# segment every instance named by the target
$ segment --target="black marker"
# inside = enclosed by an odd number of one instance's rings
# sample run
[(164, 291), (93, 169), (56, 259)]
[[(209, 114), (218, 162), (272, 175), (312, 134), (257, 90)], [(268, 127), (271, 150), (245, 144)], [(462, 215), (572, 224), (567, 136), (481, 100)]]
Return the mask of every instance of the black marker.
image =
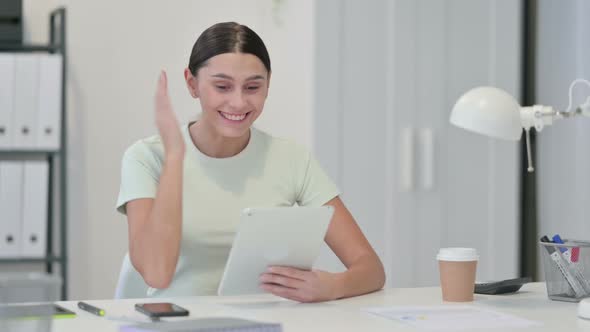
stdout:
[(98, 316), (102, 316), (101, 317), (105, 315), (105, 311), (104, 310), (93, 306), (84, 302), (80, 302), (82, 301), (78, 302), (78, 307), (83, 310)]

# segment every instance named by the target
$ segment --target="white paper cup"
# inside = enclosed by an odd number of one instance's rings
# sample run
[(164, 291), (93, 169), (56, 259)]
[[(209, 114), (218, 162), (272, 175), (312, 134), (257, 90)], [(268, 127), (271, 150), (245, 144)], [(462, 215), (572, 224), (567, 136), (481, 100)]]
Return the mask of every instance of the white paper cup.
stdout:
[(437, 258), (439, 265), (441, 287), (443, 300), (451, 302), (464, 302), (473, 301), (473, 296), (475, 285), (475, 281), (477, 262), (479, 257), (475, 248), (440, 248)]

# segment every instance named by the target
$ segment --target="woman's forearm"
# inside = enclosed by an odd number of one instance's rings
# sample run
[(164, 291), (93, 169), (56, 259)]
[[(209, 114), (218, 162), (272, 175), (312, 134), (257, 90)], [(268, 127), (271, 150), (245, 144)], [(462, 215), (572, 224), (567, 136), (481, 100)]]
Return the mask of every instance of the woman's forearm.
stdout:
[(131, 256), (139, 271), (148, 285), (157, 288), (167, 288), (173, 278), (179, 254), (182, 230), (182, 196), (183, 154), (176, 154), (171, 156), (167, 156), (161, 172), (156, 196), (147, 221), (132, 241)]
[(385, 275), (383, 266), (379, 258), (375, 255), (371, 253), (367, 253), (367, 254), (360, 256), (350, 265), (346, 271), (335, 275), (335, 299), (339, 298), (343, 298), (365, 294), (381, 289), (385, 283)]

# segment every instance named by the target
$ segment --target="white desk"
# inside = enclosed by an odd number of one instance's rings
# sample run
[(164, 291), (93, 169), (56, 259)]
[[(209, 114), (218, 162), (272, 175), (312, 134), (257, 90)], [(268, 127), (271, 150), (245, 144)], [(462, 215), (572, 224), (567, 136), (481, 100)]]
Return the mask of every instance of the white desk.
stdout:
[[(196, 297), (176, 298), (171, 301), (190, 310), (190, 317), (231, 316), (271, 322), (281, 322), (285, 332), (302, 331), (358, 331), (367, 332), (390, 331), (417, 331), (412, 327), (361, 311), (362, 308), (378, 306), (408, 306), (439, 305), (443, 304), (439, 287), (427, 288), (388, 289), (368, 295), (331, 302), (312, 304), (301, 304), (266, 295), (242, 297)], [(493, 296), (475, 295), (475, 301), (469, 304), (475, 307), (507, 313), (543, 323), (542, 327), (519, 329), (513, 331), (590, 331), (590, 322), (576, 317), (577, 304), (548, 300), (544, 283), (526, 284), (518, 294)], [(77, 301), (67, 301), (59, 303), (77, 313), (77, 318), (53, 320), (51, 328), (43, 327), (42, 331), (57, 331), (61, 332), (80, 331), (88, 332), (97, 331), (105, 332), (118, 330), (118, 325), (127, 325), (132, 323), (111, 320), (103, 317), (98, 317), (77, 309)], [(134, 311), (134, 304), (143, 300), (98, 300), (88, 302), (106, 310), (107, 315), (126, 316), (133, 319), (146, 320), (143, 315)], [(484, 331), (494, 331), (492, 328)]]

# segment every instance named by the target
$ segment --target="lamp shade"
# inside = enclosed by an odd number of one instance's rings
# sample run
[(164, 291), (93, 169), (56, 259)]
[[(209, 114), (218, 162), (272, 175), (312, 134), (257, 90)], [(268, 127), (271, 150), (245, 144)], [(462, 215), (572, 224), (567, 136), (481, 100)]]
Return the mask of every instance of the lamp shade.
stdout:
[(451, 124), (478, 133), (497, 138), (516, 141), (520, 139), (522, 132), (520, 113), (521, 108), (517, 101), (509, 94), (503, 90), (493, 87), (479, 87), (471, 90), (462, 95), (456, 103), (453, 108), (450, 119)]

